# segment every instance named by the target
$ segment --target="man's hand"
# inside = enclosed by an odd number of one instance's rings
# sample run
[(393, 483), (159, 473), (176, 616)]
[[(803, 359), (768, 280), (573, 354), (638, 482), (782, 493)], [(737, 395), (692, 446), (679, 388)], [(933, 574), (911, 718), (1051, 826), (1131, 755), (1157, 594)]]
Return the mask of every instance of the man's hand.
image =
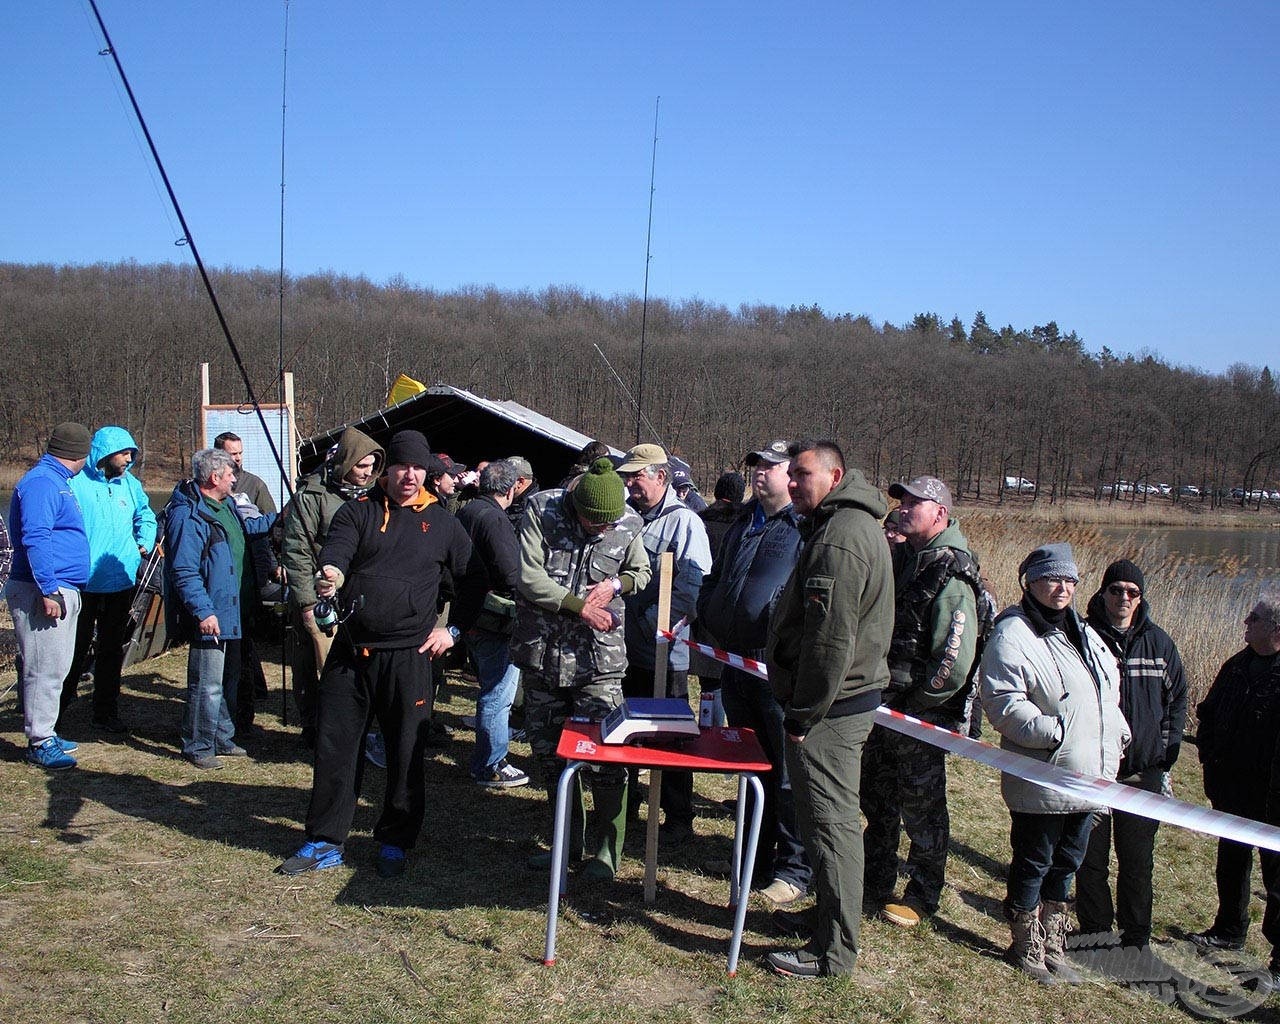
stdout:
[(599, 582), (593, 586), (584, 601), (587, 607), (604, 609), (612, 601), (615, 595), (614, 581), (610, 579)]
[(45, 616), (56, 621), (65, 617), (65, 608), (61, 601), (55, 598), (43, 595), (42, 600), (43, 611)]
[(418, 649), (418, 653), (427, 653), (433, 658), (437, 657), (452, 648), (456, 643), (446, 627), (437, 627), (431, 631), (424, 643)]
[(343, 574), (335, 566), (325, 565), (316, 573), (315, 589), (318, 597), (325, 598), (332, 598), (343, 582)]
[(199, 631), (202, 636), (217, 638), (220, 634), (219, 624), (216, 615), (211, 614), (199, 622)]
[(616, 627), (616, 621), (612, 612), (604, 607), (592, 605), (589, 600), (580, 613), (580, 618), (594, 630), (601, 632), (608, 632)]

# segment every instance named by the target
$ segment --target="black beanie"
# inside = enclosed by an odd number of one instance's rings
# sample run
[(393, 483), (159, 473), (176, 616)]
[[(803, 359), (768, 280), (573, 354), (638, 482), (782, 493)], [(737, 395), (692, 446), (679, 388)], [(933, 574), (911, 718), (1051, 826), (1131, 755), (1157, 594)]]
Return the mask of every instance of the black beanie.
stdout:
[(402, 430), (393, 435), (387, 446), (386, 465), (412, 465), (430, 469), (434, 463), (434, 458), (425, 436), (418, 430)]
[(1127, 582), (1136, 585), (1140, 591), (1145, 592), (1145, 583), (1143, 573), (1133, 562), (1126, 559), (1121, 559), (1110, 564), (1105, 571), (1102, 583), (1103, 589), (1116, 582)]
[(70, 461), (76, 461), (88, 458), (91, 442), (91, 434), (85, 426), (75, 422), (62, 422), (55, 427), (49, 439), (47, 451), (50, 455)]
[(745, 481), (741, 475), (731, 470), (722, 474), (717, 480), (714, 490), (714, 497), (718, 500), (727, 500), (736, 504), (742, 502), (745, 489)]

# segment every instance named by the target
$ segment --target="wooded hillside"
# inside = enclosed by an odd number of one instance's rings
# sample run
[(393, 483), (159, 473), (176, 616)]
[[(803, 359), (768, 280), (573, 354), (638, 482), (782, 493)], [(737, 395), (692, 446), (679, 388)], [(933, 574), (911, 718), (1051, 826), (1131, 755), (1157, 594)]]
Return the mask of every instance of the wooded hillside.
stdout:
[[(1054, 501), (1066, 492), (1099, 494), (1119, 481), (1168, 483), (1172, 500), (1230, 503), (1232, 490), (1280, 489), (1280, 399), (1270, 369), (1237, 364), (1222, 376), (1167, 365), (1157, 358), (1090, 354), (1081, 339), (1053, 324), (993, 330), (979, 311), (969, 326), (925, 313), (899, 327), (804, 307), (743, 306), (737, 310), (697, 301), (649, 301), (643, 409), (667, 446), (690, 461), (704, 490), (751, 447), (772, 436), (833, 435), (877, 484), (929, 471), (947, 480), (959, 497), (993, 498), (1007, 475), (1037, 481), (1036, 500)], [(635, 441), (635, 412), (592, 345), (598, 345), (629, 387), (636, 388), (642, 311), (637, 297), (600, 298), (567, 288), (515, 293), (479, 288), (451, 292), (331, 275), (285, 279), (284, 363), (296, 378), (300, 429), (311, 434), (378, 407), (398, 373), (518, 401), (623, 448)], [(35, 450), (58, 419), (127, 425), (151, 457), (185, 461), (195, 444), (198, 363), (210, 361), (214, 396), (244, 396), (244, 390), (194, 267), (125, 263), (84, 267), (0, 264), (0, 332), (5, 364), (0, 386), (0, 458)], [(276, 399), (280, 325), (279, 279), (274, 272), (233, 270), (213, 274), (215, 289), (262, 401)], [(1144, 501), (1141, 489), (1119, 488), (1116, 497)], [(1196, 486), (1203, 496), (1177, 496), (1183, 486)]]

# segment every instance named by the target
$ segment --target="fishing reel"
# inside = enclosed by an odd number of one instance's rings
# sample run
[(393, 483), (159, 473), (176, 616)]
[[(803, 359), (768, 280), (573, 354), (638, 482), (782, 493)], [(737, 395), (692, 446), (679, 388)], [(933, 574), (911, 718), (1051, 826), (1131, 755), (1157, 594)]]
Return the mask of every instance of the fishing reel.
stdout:
[(338, 626), (348, 620), (364, 603), (364, 595), (357, 595), (344, 614), (340, 610), (336, 596), (331, 598), (320, 598), (313, 608), (313, 615), (315, 624), (319, 630), (327, 636), (333, 636)]

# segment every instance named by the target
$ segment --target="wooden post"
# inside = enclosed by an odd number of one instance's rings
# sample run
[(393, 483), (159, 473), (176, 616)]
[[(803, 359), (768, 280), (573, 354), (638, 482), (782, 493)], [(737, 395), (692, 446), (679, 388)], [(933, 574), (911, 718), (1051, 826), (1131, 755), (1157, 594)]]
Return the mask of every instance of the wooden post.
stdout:
[[(660, 770), (651, 769), (649, 775), (648, 809), (645, 854), (645, 866), (643, 896), (646, 905), (656, 902), (656, 865), (659, 831), (660, 801), (662, 774)], [(671, 593), (674, 570), (674, 555), (668, 551), (660, 555), (657, 628), (663, 631), (670, 629)], [(664, 698), (666, 694), (669, 641), (665, 637), (657, 639), (655, 645), (654, 698)]]

